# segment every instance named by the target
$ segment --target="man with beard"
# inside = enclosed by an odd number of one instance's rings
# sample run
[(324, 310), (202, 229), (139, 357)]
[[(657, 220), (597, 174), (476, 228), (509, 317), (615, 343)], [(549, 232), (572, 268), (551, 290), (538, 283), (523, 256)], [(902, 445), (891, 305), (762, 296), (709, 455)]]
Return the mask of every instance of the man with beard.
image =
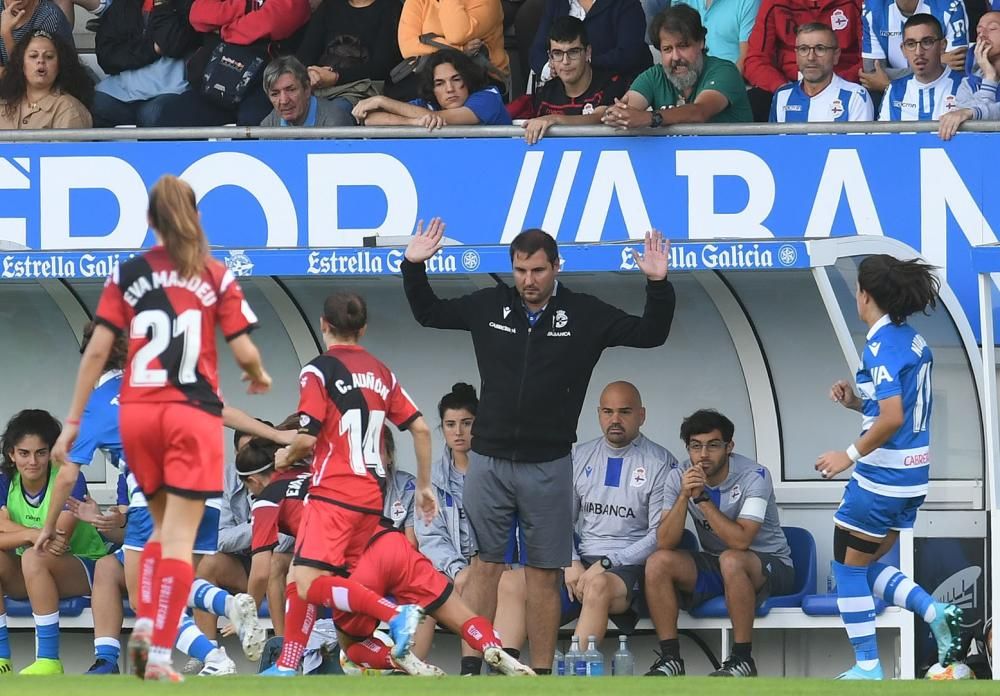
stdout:
[(944, 141), (952, 138), (962, 123), (969, 119), (984, 120), (1000, 120), (1000, 100), (998, 100), (998, 83), (1000, 83), (1000, 11), (991, 11), (984, 14), (977, 25), (977, 38), (974, 48), (975, 63), (973, 72), (967, 79), (966, 86), (960, 87), (957, 97), (960, 108), (950, 111), (940, 117), (939, 135)]
[[(758, 674), (750, 651), (755, 607), (772, 595), (788, 594), (794, 587), (794, 574), (789, 547), (779, 521), (771, 477), (766, 468), (746, 457), (733, 453), (734, 424), (715, 410), (698, 410), (682, 422), (680, 434), (690, 458), (668, 474), (665, 488), (664, 513), (657, 532), (658, 550), (646, 560), (645, 593), (651, 617), (660, 643), (660, 654), (645, 676), (678, 676), (686, 674), (679, 650), (677, 623), (679, 608), (689, 609), (723, 593), (733, 625), (734, 643), (730, 657), (712, 677), (751, 677)], [(693, 520), (703, 552), (692, 552), (678, 549), (688, 512)]]
[(611, 71), (591, 68), (592, 50), (584, 21), (569, 15), (555, 19), (549, 31), (549, 62), (553, 77), (537, 90), (534, 96), (534, 116), (524, 123), (526, 143), (537, 144), (551, 125), (588, 125), (601, 123), (601, 117), (608, 106), (624, 95), (628, 85), (623, 77)]
[(650, 31), (650, 38), (660, 49), (661, 65), (651, 67), (638, 76), (625, 96), (606, 111), (602, 120), (607, 125), (623, 129), (650, 127), (682, 123), (706, 123), (749, 122), (753, 120), (742, 77), (732, 62), (706, 55), (705, 46), (706, 31), (696, 10), (686, 5), (678, 5), (664, 10), (654, 18)]
[(873, 104), (867, 90), (860, 85), (846, 81), (834, 73), (834, 67), (838, 61), (841, 51), (832, 28), (821, 23), (810, 23), (799, 27), (795, 46), (799, 71), (802, 77), (799, 81), (789, 83), (776, 91), (772, 103), (770, 121), (779, 123), (869, 121), (873, 120)]
[(926, 121), (939, 120), (943, 114), (958, 108), (960, 89), (969, 89), (963, 74), (954, 71), (943, 63), (945, 40), (940, 22), (933, 15), (921, 13), (910, 17), (904, 25), (902, 47), (911, 67), (912, 74), (893, 80), (882, 101), (879, 121)]

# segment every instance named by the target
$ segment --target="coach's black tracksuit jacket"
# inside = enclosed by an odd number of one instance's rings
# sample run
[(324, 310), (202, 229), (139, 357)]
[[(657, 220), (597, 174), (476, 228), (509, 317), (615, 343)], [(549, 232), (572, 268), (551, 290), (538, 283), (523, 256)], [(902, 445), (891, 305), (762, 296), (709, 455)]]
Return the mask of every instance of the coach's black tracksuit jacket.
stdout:
[(482, 455), (524, 462), (550, 461), (568, 454), (576, 437), (576, 427), (593, 369), (605, 347), (622, 346), (648, 348), (663, 345), (668, 335), (675, 307), (675, 292), (669, 280), (647, 281), (645, 310), (642, 317), (633, 316), (590, 295), (574, 293), (561, 283), (532, 329), (516, 289), (503, 283), (454, 299), (439, 299), (430, 287), (424, 265), (403, 261), (401, 268), (405, 292), (414, 316), (422, 326), (444, 329), (457, 329), (471, 331), (481, 382), (480, 403), (473, 429), (472, 449)]

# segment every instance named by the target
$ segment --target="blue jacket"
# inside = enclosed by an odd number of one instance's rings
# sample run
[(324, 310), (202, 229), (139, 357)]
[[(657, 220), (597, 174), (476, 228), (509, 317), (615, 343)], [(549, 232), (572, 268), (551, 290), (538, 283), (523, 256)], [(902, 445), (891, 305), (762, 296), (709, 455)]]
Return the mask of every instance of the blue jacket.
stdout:
[[(583, 21), (592, 47), (592, 66), (596, 69), (603, 69), (622, 75), (630, 82), (638, 74), (652, 65), (652, 56), (645, 39), (646, 18), (639, 0), (597, 0)], [(569, 0), (546, 0), (545, 10), (534, 39), (531, 51), (531, 67), (538, 76), (548, 60), (548, 35), (552, 22), (556, 19), (569, 14)]]

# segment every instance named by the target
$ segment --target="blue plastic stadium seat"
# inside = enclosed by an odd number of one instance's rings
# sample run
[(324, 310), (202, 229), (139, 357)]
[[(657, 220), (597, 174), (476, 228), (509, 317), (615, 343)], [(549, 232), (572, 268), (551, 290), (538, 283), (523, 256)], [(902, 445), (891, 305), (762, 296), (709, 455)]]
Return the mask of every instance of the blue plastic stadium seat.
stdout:
[[(71, 597), (69, 598), (61, 599), (59, 603), (59, 612), (61, 617), (79, 617), (84, 610), (90, 606), (90, 597)], [(5, 597), (6, 612), (9, 617), (32, 617), (33, 613), (29, 601), (26, 599), (19, 600)]]
[[(837, 593), (831, 594), (819, 594), (807, 595), (802, 602), (802, 608), (804, 613), (811, 616), (831, 616), (840, 614), (837, 604)], [(900, 554), (898, 541), (892, 548), (879, 562), (893, 566), (898, 567)], [(887, 605), (882, 599), (875, 598), (875, 610), (877, 615), (883, 614)]]
[[(773, 607), (800, 607), (808, 592), (815, 590), (816, 584), (816, 546), (814, 538), (807, 530), (797, 527), (782, 527), (790, 548), (792, 561), (795, 574), (794, 590), (791, 594), (770, 597), (757, 608), (756, 616), (761, 617), (766, 616)], [(726, 618), (728, 614), (724, 596), (717, 596), (689, 610), (691, 616), (698, 618)]]

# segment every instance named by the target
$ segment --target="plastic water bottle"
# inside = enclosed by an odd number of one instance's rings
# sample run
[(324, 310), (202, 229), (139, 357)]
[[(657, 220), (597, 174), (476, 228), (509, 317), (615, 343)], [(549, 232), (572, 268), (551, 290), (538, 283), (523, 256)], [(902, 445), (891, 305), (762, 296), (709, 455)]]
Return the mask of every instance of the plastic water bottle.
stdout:
[(617, 652), (614, 654), (612, 664), (612, 676), (632, 676), (634, 673), (634, 657), (628, 647), (626, 635), (619, 635), (619, 644)]
[(568, 676), (586, 676), (586, 663), (584, 660), (583, 654), (580, 649), (579, 638), (575, 635), (572, 639), (570, 648), (566, 653), (564, 658), (565, 662), (565, 671)]
[(836, 594), (836, 580), (834, 572), (834, 561), (831, 559), (829, 572), (826, 580), (827, 594)]
[(588, 637), (588, 648), (584, 655), (586, 667), (585, 666), (586, 676), (604, 676), (604, 662), (602, 653), (596, 648), (596, 636), (592, 635)]
[(555, 651), (553, 661), (553, 670), (556, 676), (566, 676), (566, 656), (559, 649), (557, 644)]

